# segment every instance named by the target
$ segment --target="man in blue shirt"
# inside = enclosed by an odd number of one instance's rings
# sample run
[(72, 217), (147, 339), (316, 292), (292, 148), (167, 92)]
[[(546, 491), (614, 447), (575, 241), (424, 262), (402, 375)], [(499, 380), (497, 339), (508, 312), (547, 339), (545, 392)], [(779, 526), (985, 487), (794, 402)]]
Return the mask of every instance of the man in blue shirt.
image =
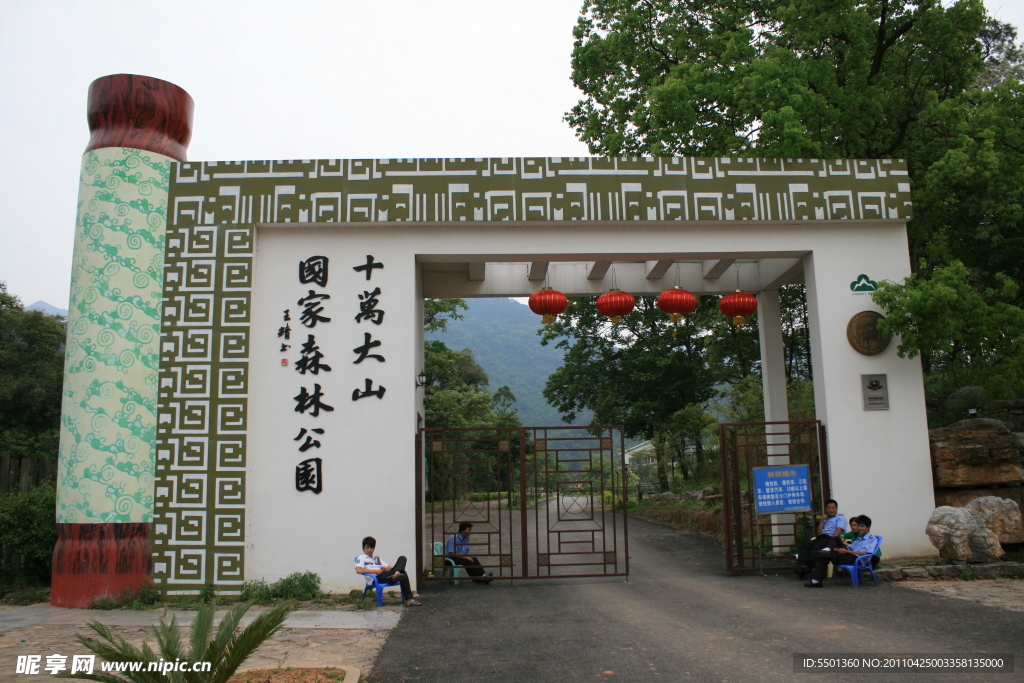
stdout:
[(849, 527), (844, 515), (838, 513), (838, 504), (833, 498), (826, 501), (824, 510), (825, 515), (819, 522), (815, 537), (804, 543), (801, 547), (797, 557), (798, 565), (796, 571), (801, 580), (814, 568), (817, 559), (813, 552), (835, 546), (839, 542), (838, 537)]
[(445, 554), (456, 563), (464, 567), (469, 575), (474, 578), (474, 582), (480, 584), (489, 584), (492, 579), (483, 577), (491, 577), (485, 573), (478, 559), (468, 555), (470, 551), (470, 538), (472, 531), (472, 523), (464, 522), (460, 524), (458, 533), (451, 535), (445, 545)]
[(807, 587), (821, 587), (830, 562), (835, 565), (848, 565), (853, 564), (858, 556), (875, 554), (878, 549), (878, 539), (870, 533), (871, 519), (866, 515), (860, 515), (859, 520), (859, 526), (863, 533), (848, 546), (834, 549), (816, 551), (817, 559), (812, 580), (805, 583)]

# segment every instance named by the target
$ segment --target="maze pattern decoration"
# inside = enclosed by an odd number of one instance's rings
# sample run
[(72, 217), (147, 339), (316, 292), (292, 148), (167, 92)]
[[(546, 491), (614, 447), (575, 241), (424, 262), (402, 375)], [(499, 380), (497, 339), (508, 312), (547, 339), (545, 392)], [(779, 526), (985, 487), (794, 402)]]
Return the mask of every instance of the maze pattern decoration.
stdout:
[(910, 187), (904, 162), (889, 160), (847, 160), (679, 158), (494, 158), (486, 159), (311, 160), (176, 163), (172, 165), (160, 358), (159, 414), (153, 536), (155, 578), (171, 593), (194, 593), (210, 583), (225, 591), (238, 590), (244, 579), (246, 431), (251, 281), (256, 223), (399, 222), (629, 220), (903, 220), (911, 218)]
[(316, 222), (411, 221), (426, 222), (528, 220), (774, 220), (907, 219), (911, 218), (910, 187), (904, 162), (896, 160), (845, 160), (690, 158), (498, 158), (484, 159), (341, 160), (212, 162), (183, 163), (176, 166), (174, 220), (209, 225), (262, 222)]
[(195, 593), (210, 583), (229, 593), (238, 590), (244, 578), (245, 484), (246, 421), (248, 392), (249, 316), (254, 229), (251, 225), (210, 226), (177, 223), (168, 233), (165, 275), (157, 444), (155, 511), (151, 539), (154, 555), (154, 577), (170, 593)]

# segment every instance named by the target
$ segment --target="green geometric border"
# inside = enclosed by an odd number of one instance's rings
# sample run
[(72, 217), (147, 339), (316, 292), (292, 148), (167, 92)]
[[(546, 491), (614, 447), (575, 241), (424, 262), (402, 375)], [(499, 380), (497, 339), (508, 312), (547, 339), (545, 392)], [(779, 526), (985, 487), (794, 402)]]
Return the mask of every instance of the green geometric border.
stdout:
[(244, 578), (246, 416), (248, 395), (249, 321), (252, 264), (255, 226), (206, 226), (177, 224), (168, 230), (159, 391), (155, 504), (151, 541), (154, 554), (154, 577), (169, 593), (192, 593), (211, 583), (228, 592), (238, 589)]

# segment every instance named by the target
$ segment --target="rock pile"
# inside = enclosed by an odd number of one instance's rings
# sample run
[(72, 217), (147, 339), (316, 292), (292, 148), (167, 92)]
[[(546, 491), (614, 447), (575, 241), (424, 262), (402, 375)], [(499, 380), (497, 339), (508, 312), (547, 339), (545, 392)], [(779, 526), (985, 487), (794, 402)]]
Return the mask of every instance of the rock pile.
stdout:
[[(1024, 508), (1024, 468), (1021, 457), (1024, 446), (1024, 434), (1011, 432), (1002, 421), (993, 419), (977, 418), (958, 422), (948, 427), (932, 430), (930, 434), (932, 462), (936, 504), (941, 507), (961, 508), (980, 498), (995, 497), (1016, 502), (1018, 509)], [(1024, 530), (1018, 526), (1015, 530), (1001, 532), (999, 539), (1002, 543), (1024, 543)]]

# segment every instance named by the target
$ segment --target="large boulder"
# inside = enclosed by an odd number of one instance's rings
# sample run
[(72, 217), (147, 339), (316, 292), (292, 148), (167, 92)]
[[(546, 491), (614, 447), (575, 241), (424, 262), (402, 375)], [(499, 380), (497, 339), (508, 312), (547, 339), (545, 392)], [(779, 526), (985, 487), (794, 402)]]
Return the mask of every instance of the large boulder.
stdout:
[(938, 487), (958, 487), (1004, 485), (1019, 485), (1024, 477), (1020, 462), (1020, 454), (1016, 447), (1013, 433), (999, 420), (978, 418), (960, 421), (948, 427), (930, 430), (931, 453), (934, 485)]
[[(1024, 487), (1005, 487), (970, 489), (962, 489), (948, 488), (935, 490), (935, 500), (936, 506), (942, 506), (965, 507), (976, 499), (992, 496), (1016, 503), (1018, 510), (1024, 509)], [(1002, 544), (1015, 543), (1024, 543), (1024, 525), (1015, 529), (1005, 528), (999, 535), (999, 540)]]
[(943, 506), (935, 509), (926, 528), (926, 533), (930, 541), (938, 550), (941, 557), (957, 560), (970, 560), (972, 556), (970, 537), (979, 530), (979, 524), (975, 517), (965, 508)]
[(1016, 502), (993, 496), (974, 499), (964, 508), (970, 512), (985, 530), (985, 534), (979, 533), (970, 540), (975, 561), (990, 562), (1002, 556), (1004, 552), (1000, 544), (1000, 537), (1009, 534), (1020, 534), (1022, 527), (1022, 520), (1020, 508)]
[(972, 500), (966, 507), (941, 506), (935, 509), (926, 528), (927, 535), (942, 557), (954, 560), (968, 560), (985, 563), (997, 561), (1005, 552), (1000, 543), (1000, 536), (1020, 532), (1022, 525), (1020, 508), (1015, 501), (990, 496)]

